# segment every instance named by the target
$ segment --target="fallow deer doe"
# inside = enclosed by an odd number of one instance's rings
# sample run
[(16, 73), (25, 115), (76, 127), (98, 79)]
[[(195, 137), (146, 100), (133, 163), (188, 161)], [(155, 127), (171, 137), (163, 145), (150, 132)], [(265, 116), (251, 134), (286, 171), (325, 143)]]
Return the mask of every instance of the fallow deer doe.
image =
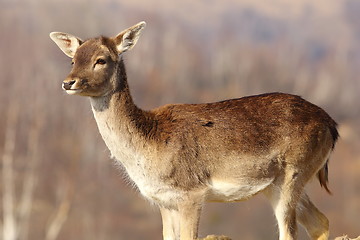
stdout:
[(297, 239), (297, 221), (305, 228), (311, 239), (329, 239), (329, 221), (313, 204), (304, 190), (306, 183), (316, 175), (321, 185), (330, 193), (327, 185), (328, 161), (338, 137), (337, 124), (324, 110), (298, 96), (280, 93), (269, 93), (212, 103), (198, 104), (170, 104), (148, 111), (142, 110), (135, 105), (131, 97), (122, 54), (134, 47), (145, 24), (141, 22), (112, 37), (99, 37), (84, 41), (72, 35), (58, 32), (51, 32), (50, 37), (66, 55), (72, 58), (73, 68), (61, 87), (68, 93), (90, 97), (92, 110), (100, 132), (113, 157), (120, 161), (130, 178), (136, 185), (143, 196), (160, 208), (163, 224), (163, 238), (167, 240), (181, 239), (182, 240), (197, 239), (200, 213), (204, 202), (231, 202), (245, 200), (259, 193), (263, 193), (269, 200), (273, 208), (278, 223), (280, 240)]

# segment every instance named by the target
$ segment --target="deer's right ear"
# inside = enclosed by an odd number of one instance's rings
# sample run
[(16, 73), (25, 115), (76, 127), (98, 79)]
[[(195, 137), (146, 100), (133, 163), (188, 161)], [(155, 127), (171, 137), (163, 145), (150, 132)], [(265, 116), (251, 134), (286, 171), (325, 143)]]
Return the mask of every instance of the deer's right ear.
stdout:
[(51, 32), (50, 35), (50, 37), (65, 54), (71, 58), (73, 58), (77, 49), (83, 42), (82, 40), (72, 35), (66, 33), (58, 32)]

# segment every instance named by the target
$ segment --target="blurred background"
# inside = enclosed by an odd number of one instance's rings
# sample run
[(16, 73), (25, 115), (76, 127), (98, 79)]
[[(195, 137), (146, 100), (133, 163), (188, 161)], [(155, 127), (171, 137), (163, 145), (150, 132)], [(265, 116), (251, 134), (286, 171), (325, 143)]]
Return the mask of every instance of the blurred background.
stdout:
[[(281, 91), (300, 95), (323, 108), (338, 122), (341, 137), (330, 162), (330, 187), (334, 194), (329, 197), (315, 180), (309, 184), (307, 191), (315, 203), (329, 218), (332, 237), (347, 234), (354, 237), (360, 234), (360, 29), (360, 0), (299, 0), (295, 1), (277, 0), (187, 0), (177, 1), (155, 0), (87, 0), (0, 0), (0, 234), (2, 240), (70, 240), (74, 239), (99, 240), (124, 239), (128, 240), (161, 239), (161, 216), (155, 206), (150, 206), (124, 179), (121, 170), (109, 157), (109, 153), (99, 134), (90, 108), (89, 99), (65, 95), (61, 88), (62, 81), (70, 70), (70, 59), (61, 52), (48, 36), (51, 31), (61, 31), (71, 33), (84, 39), (100, 35), (112, 36), (144, 19), (148, 24), (136, 47), (125, 55), (130, 86), (136, 103), (145, 110), (168, 103), (192, 103), (209, 102), (272, 91)], [(249, 201), (233, 204), (207, 204), (201, 218), (200, 235), (223, 234), (236, 239), (277, 239), (277, 226), (269, 203), (260, 195)], [(302, 229), (299, 239), (307, 239)]]

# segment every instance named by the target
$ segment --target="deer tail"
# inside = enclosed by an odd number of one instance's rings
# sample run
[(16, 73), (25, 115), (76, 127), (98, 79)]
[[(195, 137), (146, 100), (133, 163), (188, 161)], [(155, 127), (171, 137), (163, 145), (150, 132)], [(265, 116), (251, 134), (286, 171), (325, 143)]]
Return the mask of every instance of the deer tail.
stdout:
[(328, 193), (328, 194), (332, 195), (332, 193), (329, 188), (328, 185), (328, 161), (330, 160), (327, 160), (324, 166), (319, 171), (317, 175), (318, 179), (320, 183), (320, 186), (324, 188)]
[[(324, 188), (330, 195), (332, 194), (328, 187), (328, 169), (329, 157), (323, 167), (319, 170), (317, 176), (320, 183), (320, 186)], [(332, 149), (333, 150), (338, 139), (339, 135), (337, 128), (337, 123), (331, 119), (329, 126), (328, 126), (333, 140)]]

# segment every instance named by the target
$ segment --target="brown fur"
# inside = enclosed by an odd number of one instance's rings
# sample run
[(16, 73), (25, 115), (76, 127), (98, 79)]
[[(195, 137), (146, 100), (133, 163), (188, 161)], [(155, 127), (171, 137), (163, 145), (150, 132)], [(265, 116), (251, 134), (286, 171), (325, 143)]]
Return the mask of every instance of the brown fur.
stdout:
[(84, 42), (73, 36), (61, 33), (52, 33), (51, 37), (68, 56), (73, 57), (74, 66), (64, 83), (64, 89), (70, 94), (74, 93), (90, 97), (94, 115), (101, 133), (112, 154), (123, 164), (130, 177), (145, 197), (159, 206), (162, 215), (164, 239), (176, 239), (187, 240), (196, 238), (201, 208), (204, 201), (237, 201), (246, 199), (257, 193), (262, 192), (268, 197), (274, 209), (279, 226), (281, 240), (296, 238), (296, 220), (305, 227), (312, 239), (328, 239), (328, 220), (311, 202), (303, 190), (305, 185), (313, 176), (317, 175), (321, 185), (330, 193), (327, 183), (328, 157), (338, 138), (337, 124), (324, 110), (298, 96), (281, 93), (269, 93), (212, 103), (196, 104), (171, 104), (148, 111), (141, 110), (134, 104), (129, 89), (123, 60), (118, 55), (134, 47), (144, 23), (140, 23), (122, 32), (114, 38), (102, 37), (88, 40)]

